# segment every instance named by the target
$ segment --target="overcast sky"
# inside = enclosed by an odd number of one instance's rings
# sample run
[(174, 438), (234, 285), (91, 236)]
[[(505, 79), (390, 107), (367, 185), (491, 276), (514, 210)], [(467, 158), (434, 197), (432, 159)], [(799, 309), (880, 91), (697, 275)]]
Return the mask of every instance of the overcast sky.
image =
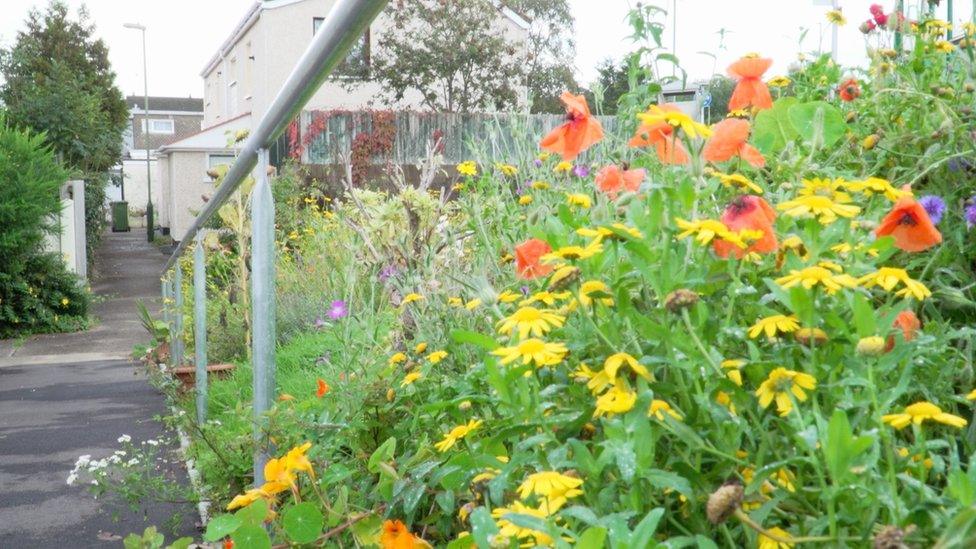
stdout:
[[(125, 94), (141, 94), (143, 90), (140, 32), (123, 28), (123, 22), (139, 22), (148, 26), (149, 87), (151, 95), (202, 96), (201, 70), (251, 4), (249, 0), (66, 0), (74, 8), (85, 3), (96, 26), (96, 32), (109, 45), (111, 62), (118, 76), (118, 84)], [(722, 72), (731, 61), (745, 53), (755, 51), (774, 58), (775, 63), (768, 76), (784, 72), (800, 51), (830, 50), (830, 27), (825, 23), (823, 0), (645, 0), (645, 4), (654, 4), (669, 10), (666, 22), (665, 46), (671, 50), (673, 28), (677, 30), (676, 53), (691, 79), (706, 78), (715, 72)], [(576, 20), (577, 56), (573, 63), (582, 83), (593, 81), (596, 63), (607, 57), (620, 58), (633, 46), (626, 37), (631, 33), (625, 16), (636, 0), (570, 0)], [(889, 12), (895, 0), (838, 0), (848, 18), (848, 24), (839, 30), (840, 62), (848, 66), (863, 63), (864, 40), (857, 28), (859, 23), (869, 17), (868, 6), (878, 1)], [(46, 0), (0, 0), (0, 44), (7, 46), (13, 41), (31, 6), (46, 6)], [(956, 2), (956, 21), (969, 19), (970, 2)], [(720, 42), (720, 29), (726, 30), (724, 42)], [(699, 52), (711, 52), (717, 55), (715, 59)], [(805, 28), (807, 32), (802, 45), (799, 40)]]

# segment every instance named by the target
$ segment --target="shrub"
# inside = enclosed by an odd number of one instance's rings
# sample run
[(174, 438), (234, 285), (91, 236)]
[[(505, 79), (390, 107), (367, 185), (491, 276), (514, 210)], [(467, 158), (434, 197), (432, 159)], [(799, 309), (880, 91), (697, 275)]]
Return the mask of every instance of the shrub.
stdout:
[(87, 294), (76, 278), (55, 255), (43, 252), (44, 239), (46, 235), (59, 233), (57, 215), (61, 207), (59, 189), (68, 176), (44, 141), (44, 134), (34, 134), (9, 127), (0, 118), (0, 239), (0, 338), (26, 332), (60, 331), (76, 329), (85, 322), (88, 303)]

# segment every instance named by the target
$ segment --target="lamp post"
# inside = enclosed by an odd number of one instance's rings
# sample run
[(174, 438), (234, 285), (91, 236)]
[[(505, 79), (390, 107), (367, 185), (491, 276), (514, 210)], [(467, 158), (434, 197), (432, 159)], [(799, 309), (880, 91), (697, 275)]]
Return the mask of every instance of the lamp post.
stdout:
[(142, 35), (143, 49), (144, 101), (144, 121), (143, 138), (146, 157), (147, 193), (146, 220), (147, 218), (147, 240), (151, 243), (154, 239), (154, 222), (151, 187), (151, 165), (149, 140), (148, 95), (147, 57), (146, 46), (146, 26), (136, 23), (125, 23), (123, 27), (141, 31)]

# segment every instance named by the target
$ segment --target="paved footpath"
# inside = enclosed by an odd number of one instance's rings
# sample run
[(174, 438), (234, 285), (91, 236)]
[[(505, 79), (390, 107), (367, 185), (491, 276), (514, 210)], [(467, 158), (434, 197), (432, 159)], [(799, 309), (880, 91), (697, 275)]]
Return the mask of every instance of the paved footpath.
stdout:
[[(0, 341), (0, 549), (55, 547), (122, 547), (120, 536), (143, 531), (146, 526), (172, 524), (180, 535), (193, 535), (197, 518), (193, 505), (174, 503), (153, 503), (135, 510), (108, 497), (94, 499), (84, 484), (67, 485), (66, 480), (79, 455), (89, 454), (94, 460), (107, 457), (120, 448), (118, 437), (128, 434), (134, 443), (165, 436), (162, 427), (153, 417), (166, 412), (164, 398), (148, 384), (130, 357), (134, 346), (148, 339), (138, 317), (136, 302), (143, 299), (152, 310), (158, 307), (159, 276), (166, 257), (146, 242), (144, 232), (107, 233), (96, 260), (97, 277), (91, 289), (101, 297), (92, 310), (99, 323), (87, 332), (39, 336), (23, 341)], [(176, 449), (170, 446), (161, 453), (171, 464), (161, 466), (167, 475), (185, 483), (185, 474), (177, 463)], [(174, 538), (167, 532), (167, 542)]]

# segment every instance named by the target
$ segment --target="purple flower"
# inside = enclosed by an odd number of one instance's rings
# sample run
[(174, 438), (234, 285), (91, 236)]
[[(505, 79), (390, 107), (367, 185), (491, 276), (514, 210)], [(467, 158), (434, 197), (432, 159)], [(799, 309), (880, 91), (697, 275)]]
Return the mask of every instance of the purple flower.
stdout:
[(316, 329), (320, 329), (326, 326), (328, 324), (320, 317), (318, 317), (315, 321), (313, 325)]
[(920, 198), (919, 202), (928, 214), (933, 224), (938, 225), (942, 218), (946, 209), (946, 205), (944, 201), (941, 197), (934, 195), (928, 195)]
[(574, 175), (580, 178), (586, 178), (589, 174), (590, 170), (588, 166), (582, 164), (578, 164), (574, 166), (573, 171)]
[(380, 271), (379, 275), (379, 279), (382, 283), (386, 283), (388, 279), (392, 278), (398, 275), (399, 272), (396, 265), (391, 264), (383, 267)]
[(520, 290), (524, 296), (528, 296), (529, 295), (531, 290), (530, 289), (528, 286), (523, 286), (525, 285), (521, 286)]
[(537, 158), (533, 162), (536, 167), (540, 167), (543, 165), (543, 161), (542, 160)]
[(523, 183), (517, 183), (515, 191), (517, 196), (521, 196), (531, 188), (532, 181), (528, 180)]
[(328, 317), (333, 320), (338, 320), (348, 315), (349, 311), (346, 303), (342, 300), (336, 300), (332, 302), (332, 303), (330, 308), (327, 313)]
[(968, 204), (965, 209), (964, 217), (965, 217), (967, 224), (967, 228), (970, 229), (974, 226), (976, 226), (976, 195), (970, 199)]

